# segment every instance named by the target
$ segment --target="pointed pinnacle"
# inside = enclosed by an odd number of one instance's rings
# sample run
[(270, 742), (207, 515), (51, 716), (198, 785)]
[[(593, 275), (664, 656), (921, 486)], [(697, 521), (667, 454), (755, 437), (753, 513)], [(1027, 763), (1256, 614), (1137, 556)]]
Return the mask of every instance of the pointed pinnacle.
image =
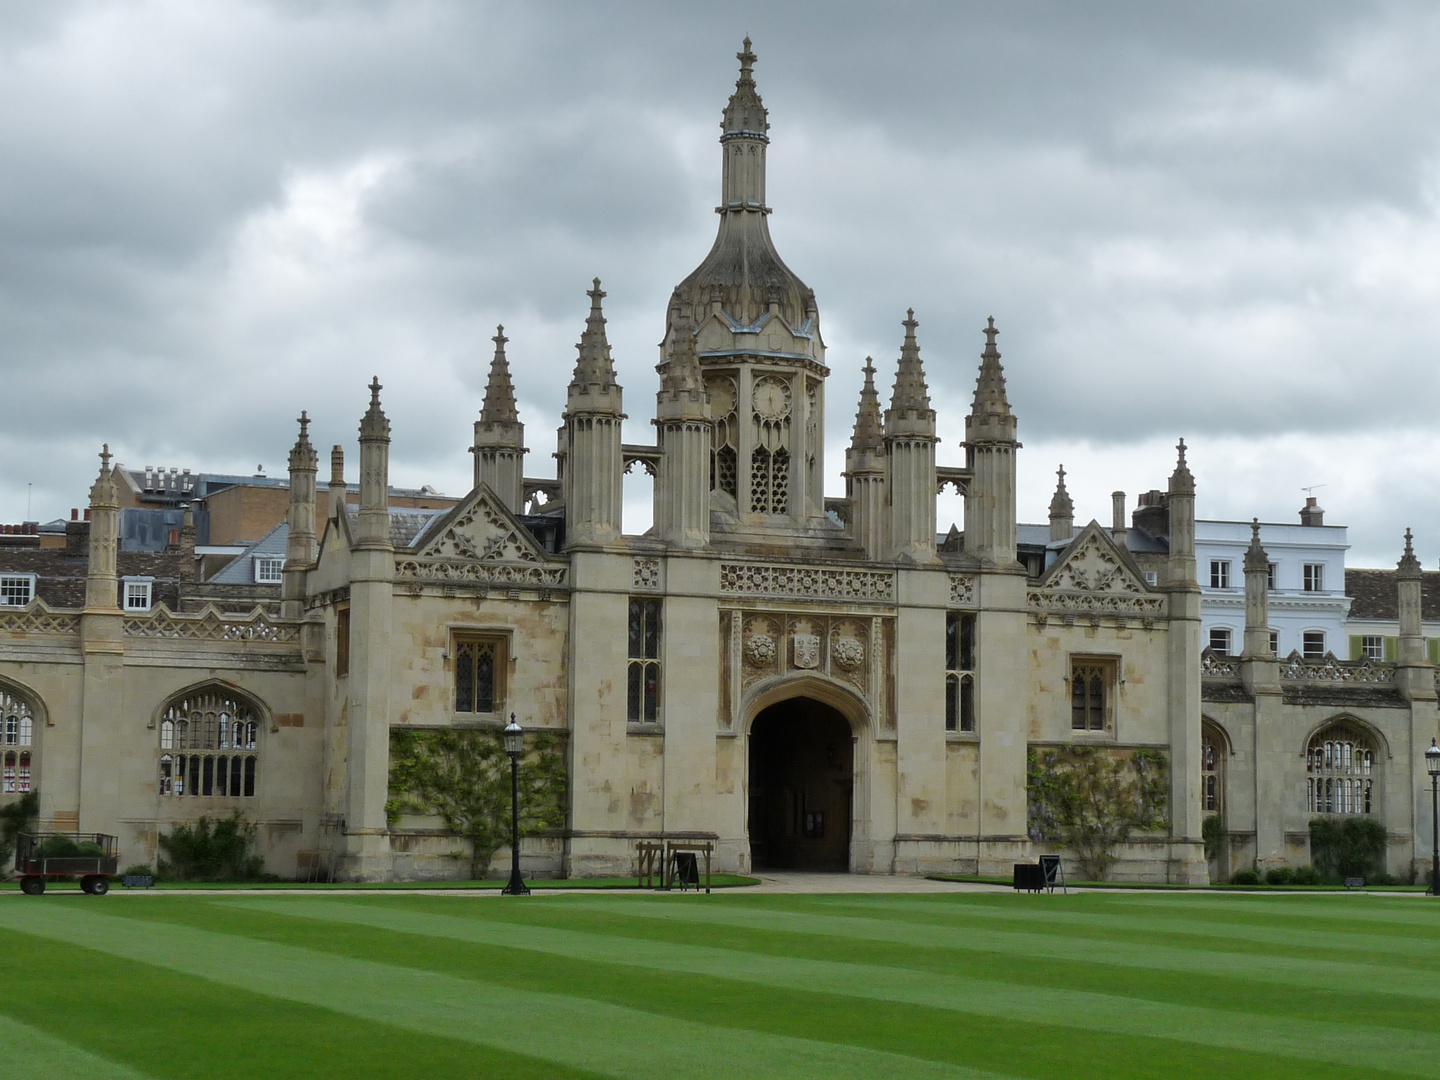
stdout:
[(382, 387), (378, 380), (378, 375), (372, 377), (372, 381), (369, 387), (371, 394), (371, 408), (377, 408), (380, 406), (380, 399), (379, 394)]
[(930, 410), (930, 401), (915, 331), (918, 326), (913, 309), (907, 309), (907, 318), (901, 322), (906, 332), (897, 368), (896, 378), (892, 389), (891, 412), (913, 410), (924, 412)]
[(883, 451), (883, 426), (878, 395), (874, 381), (875, 369), (872, 358), (867, 356), (863, 369), (864, 375), (852, 436), (851, 449), (857, 451)]
[(995, 326), (993, 317), (989, 317), (983, 332), (986, 337), (986, 344), (982, 354), (973, 401), (971, 415), (977, 418), (989, 415), (1010, 417), (1011, 411), (1006, 390), (1006, 382), (1000, 361), (1001, 355), (996, 345), (995, 339), (999, 332)]
[(109, 451), (108, 443), (102, 444), (102, 450), (100, 454), (102, 465), (102, 469), (108, 469), (110, 460), (112, 456)]
[(1057, 470), (1057, 486), (1050, 505), (1050, 517), (1055, 518), (1073, 517), (1073, 502), (1068, 493), (1065, 483), (1065, 470), (1062, 463)]
[(570, 385), (573, 390), (591, 387), (605, 388), (617, 386), (613, 364), (605, 329), (606, 322), (601, 302), (606, 294), (600, 287), (600, 280), (597, 276), (593, 282), (593, 289), (586, 291), (591, 300), (591, 306), (580, 341), (577, 345), (578, 357)]
[(1397, 568), (1400, 576), (1411, 579), (1419, 578), (1421, 574), (1421, 565), (1414, 552), (1412, 534), (1411, 529), (1407, 527), (1405, 534), (1405, 544), (1404, 551)]
[(480, 415), (481, 423), (512, 423), (518, 421), (518, 413), (513, 385), (504, 346), (509, 339), (504, 335), (503, 325), (497, 325), (497, 334), (491, 338), (496, 347), (491, 365)]

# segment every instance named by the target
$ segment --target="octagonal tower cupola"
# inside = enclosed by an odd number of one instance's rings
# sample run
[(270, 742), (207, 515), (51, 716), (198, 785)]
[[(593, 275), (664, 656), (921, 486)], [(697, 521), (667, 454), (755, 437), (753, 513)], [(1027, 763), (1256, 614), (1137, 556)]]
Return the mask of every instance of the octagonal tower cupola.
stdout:
[[(747, 37), (738, 58), (741, 72), (722, 119), (722, 185), (718, 233), (710, 252), (697, 268), (675, 288), (669, 304), (664, 342), (673, 342), (675, 333), (694, 334), (697, 359), (711, 400), (713, 418), (711, 476), (714, 512), (742, 519), (747, 529), (780, 526), (823, 517), (823, 388), (826, 369), (814, 293), (782, 260), (769, 233), (766, 176), (769, 121), (752, 73), (756, 58)], [(661, 373), (668, 360), (662, 347)]]

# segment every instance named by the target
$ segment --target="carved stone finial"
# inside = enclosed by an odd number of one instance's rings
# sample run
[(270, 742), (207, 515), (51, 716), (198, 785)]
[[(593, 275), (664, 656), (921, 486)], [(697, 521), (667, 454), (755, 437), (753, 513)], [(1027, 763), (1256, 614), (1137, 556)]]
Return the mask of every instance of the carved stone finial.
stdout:
[(307, 411), (302, 409), (302, 413), (298, 419), (298, 423), (300, 428), (300, 440), (306, 440), (308, 433), (309, 420)]
[(601, 302), (606, 295), (597, 276), (593, 281), (593, 287), (587, 293), (591, 300), (591, 307), (581, 339), (577, 346), (578, 355), (570, 386), (572, 392), (592, 390), (604, 391), (618, 386), (605, 328), (606, 323)]
[(371, 398), (369, 408), (362, 418), (360, 426), (360, 440), (384, 441), (388, 442), (390, 433), (390, 425), (381, 407), (380, 394), (382, 387), (376, 375), (370, 384)]
[(378, 375), (372, 377), (372, 381), (369, 387), (371, 394), (371, 406), (377, 409), (380, 405), (380, 399), (379, 395), (382, 387), (378, 380)]
[(1407, 526), (1404, 538), (1405, 542), (1404, 550), (1398, 565), (1398, 576), (1408, 579), (1418, 579), (1421, 575), (1421, 565), (1414, 552), (1412, 532)]
[(1001, 362), (1001, 355), (996, 344), (996, 338), (999, 332), (992, 317), (987, 317), (987, 326), (982, 330), (987, 340), (982, 354), (972, 406), (971, 418), (978, 421), (990, 416), (1008, 420), (1012, 415), (1006, 390), (1006, 382)]
[(1177, 444), (1178, 458), (1178, 466), (1182, 468), (1187, 467), (1186, 458), (1186, 448), (1184, 438), (1180, 437)]
[(1259, 519), (1255, 517), (1252, 521), (1252, 537), (1244, 556), (1243, 567), (1246, 574), (1262, 573), (1268, 576), (1269, 568), (1268, 554), (1261, 544)]
[(505, 336), (503, 325), (497, 325), (497, 334), (490, 339), (496, 344), (480, 414), (481, 423), (518, 423), (518, 410), (504, 346), (509, 339)]
[(102, 444), (102, 450), (99, 456), (102, 463), (102, 470), (108, 470), (110, 461), (112, 456), (109, 451), (108, 443)]
[(877, 452), (884, 451), (883, 424), (878, 396), (874, 381), (875, 369), (872, 358), (867, 355), (863, 369), (864, 378), (852, 435), (851, 450), (858, 452), (864, 451)]

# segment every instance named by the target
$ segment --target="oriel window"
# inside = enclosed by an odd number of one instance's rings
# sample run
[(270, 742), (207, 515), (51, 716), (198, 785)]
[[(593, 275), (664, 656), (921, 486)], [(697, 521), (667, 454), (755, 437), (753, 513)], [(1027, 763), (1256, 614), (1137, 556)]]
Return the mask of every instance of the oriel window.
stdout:
[(975, 666), (976, 616), (951, 612), (947, 615), (946, 634), (946, 707), (945, 728), (947, 732), (972, 733), (976, 730), (975, 684)]
[(628, 620), (628, 690), (627, 715), (630, 722), (654, 723), (659, 721), (658, 702), (661, 672), (660, 657), (661, 633), (661, 604), (659, 600), (633, 598), (629, 601)]

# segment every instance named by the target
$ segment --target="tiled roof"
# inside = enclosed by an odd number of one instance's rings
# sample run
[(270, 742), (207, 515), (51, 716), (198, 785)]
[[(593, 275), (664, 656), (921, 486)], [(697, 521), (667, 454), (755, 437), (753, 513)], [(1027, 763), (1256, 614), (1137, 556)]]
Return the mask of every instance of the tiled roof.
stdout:
[[(429, 523), (437, 516), (448, 512), (450, 508), (436, 509), (427, 509), (389, 508), (390, 521), (389, 538), (392, 545), (396, 548), (408, 547)], [(345, 510), (353, 533), (356, 529), (358, 518), (358, 506), (346, 503)]]
[[(254, 557), (261, 556), (285, 557), (288, 543), (288, 521), (283, 521), (259, 541), (248, 546), (243, 552), (210, 578), (209, 584), (255, 585)], [(267, 588), (279, 588), (272, 585)]]
[[(1361, 620), (1394, 621), (1398, 619), (1398, 596), (1395, 570), (1360, 570), (1347, 568), (1345, 572), (1346, 595), (1353, 599), (1349, 618)], [(1440, 571), (1422, 571), (1422, 620), (1429, 622), (1440, 621)]]

